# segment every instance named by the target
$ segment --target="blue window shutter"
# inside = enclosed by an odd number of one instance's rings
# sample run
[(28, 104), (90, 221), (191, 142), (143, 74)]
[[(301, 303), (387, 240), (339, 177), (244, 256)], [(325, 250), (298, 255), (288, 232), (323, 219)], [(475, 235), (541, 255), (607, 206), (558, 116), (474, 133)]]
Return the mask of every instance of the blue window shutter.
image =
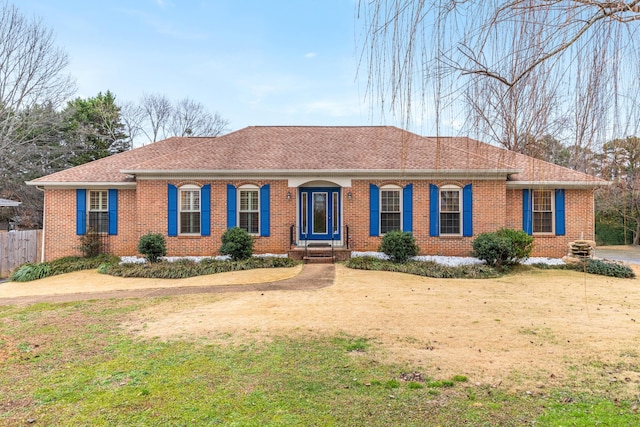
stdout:
[(523, 229), (527, 234), (532, 235), (533, 224), (532, 215), (533, 211), (532, 210), (532, 201), (533, 191), (528, 189), (523, 189)]
[(377, 236), (381, 233), (379, 232), (380, 228), (379, 223), (380, 215), (380, 207), (379, 194), (380, 192), (378, 186), (370, 183), (370, 236)]
[(265, 183), (260, 189), (260, 229), (260, 235), (266, 237), (270, 235), (270, 185)]
[(468, 237), (473, 236), (473, 205), (472, 188), (472, 184), (467, 184), (463, 189), (463, 235)]
[(231, 184), (227, 184), (227, 227), (230, 228), (236, 227), (237, 221), (237, 194), (236, 187)]
[(108, 189), (108, 235), (118, 235), (118, 189)]
[(556, 189), (555, 192), (555, 225), (556, 235), (560, 236), (564, 236), (566, 231), (565, 230), (565, 189)]
[(171, 184), (168, 184), (168, 236), (177, 236), (178, 232), (178, 192), (177, 187)]
[(402, 226), (404, 232), (412, 232), (412, 188), (412, 184), (407, 184), (403, 189), (403, 211), (402, 213), (403, 217)]
[(86, 210), (87, 206), (86, 197), (86, 189), (76, 189), (76, 235), (86, 235)]
[(433, 184), (429, 184), (430, 194), (429, 210), (430, 220), (430, 236), (434, 237), (439, 236), (439, 187)]
[(201, 206), (201, 217), (200, 215), (201, 223), (201, 236), (210, 236), (210, 221), (211, 199), (211, 185), (207, 184), (202, 187), (200, 192)]

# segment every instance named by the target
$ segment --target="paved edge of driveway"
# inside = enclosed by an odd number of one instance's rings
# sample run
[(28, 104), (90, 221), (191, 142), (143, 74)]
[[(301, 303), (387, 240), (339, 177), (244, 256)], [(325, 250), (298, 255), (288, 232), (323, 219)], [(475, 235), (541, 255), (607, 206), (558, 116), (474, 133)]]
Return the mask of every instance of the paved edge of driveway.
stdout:
[(254, 284), (198, 286), (188, 286), (165, 288), (131, 289), (94, 292), (25, 296), (20, 297), (0, 298), (0, 305), (28, 305), (38, 303), (52, 303), (110, 299), (117, 298), (142, 298), (209, 293), (254, 292), (265, 292), (281, 290), (311, 290), (323, 288), (333, 285), (335, 277), (335, 264), (305, 264), (299, 274), (291, 278), (278, 281)]

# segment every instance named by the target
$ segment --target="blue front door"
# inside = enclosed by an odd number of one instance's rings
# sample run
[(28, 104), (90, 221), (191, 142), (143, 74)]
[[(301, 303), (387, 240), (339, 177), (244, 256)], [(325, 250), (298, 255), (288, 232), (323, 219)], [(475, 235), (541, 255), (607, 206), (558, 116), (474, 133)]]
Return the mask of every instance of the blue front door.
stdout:
[(301, 240), (340, 240), (341, 221), (340, 220), (340, 188), (300, 188), (300, 202), (299, 211), (300, 213), (299, 236)]

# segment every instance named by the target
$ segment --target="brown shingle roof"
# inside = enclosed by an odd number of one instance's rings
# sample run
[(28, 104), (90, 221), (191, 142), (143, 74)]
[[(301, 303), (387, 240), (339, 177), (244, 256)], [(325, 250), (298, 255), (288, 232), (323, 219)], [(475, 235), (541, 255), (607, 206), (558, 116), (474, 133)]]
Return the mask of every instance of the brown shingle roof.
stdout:
[(172, 138), (38, 179), (33, 183), (62, 182), (126, 182), (127, 178), (121, 171), (131, 174), (197, 172), (213, 174), (217, 171), (324, 171), (415, 171), (433, 171), (437, 172), (456, 171), (467, 171), (470, 177), (479, 171), (520, 171), (510, 178), (514, 181), (566, 181), (588, 183), (605, 182), (597, 178), (464, 137), (424, 137), (393, 127), (339, 127), (291, 126), (271, 127), (257, 126), (246, 128), (217, 138)]
[(123, 183), (135, 181), (130, 177), (128, 177), (120, 171), (134, 164), (167, 154), (174, 153), (189, 145), (189, 138), (170, 138), (165, 140), (154, 143), (128, 151), (97, 160), (36, 179), (30, 182), (36, 185), (50, 183), (78, 182), (105, 183)]

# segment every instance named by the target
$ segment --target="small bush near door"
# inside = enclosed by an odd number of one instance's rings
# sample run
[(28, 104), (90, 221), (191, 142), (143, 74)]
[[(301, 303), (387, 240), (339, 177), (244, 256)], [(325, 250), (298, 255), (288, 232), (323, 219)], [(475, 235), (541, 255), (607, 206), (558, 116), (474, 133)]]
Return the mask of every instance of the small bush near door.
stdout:
[(245, 230), (239, 227), (235, 227), (227, 230), (222, 236), (222, 245), (220, 249), (220, 254), (231, 256), (232, 260), (236, 261), (250, 259), (253, 253), (253, 237)]
[(412, 257), (418, 254), (419, 249), (412, 234), (408, 232), (396, 231), (392, 231), (385, 234), (380, 245), (379, 250), (387, 255), (391, 261), (400, 263), (408, 261)]

